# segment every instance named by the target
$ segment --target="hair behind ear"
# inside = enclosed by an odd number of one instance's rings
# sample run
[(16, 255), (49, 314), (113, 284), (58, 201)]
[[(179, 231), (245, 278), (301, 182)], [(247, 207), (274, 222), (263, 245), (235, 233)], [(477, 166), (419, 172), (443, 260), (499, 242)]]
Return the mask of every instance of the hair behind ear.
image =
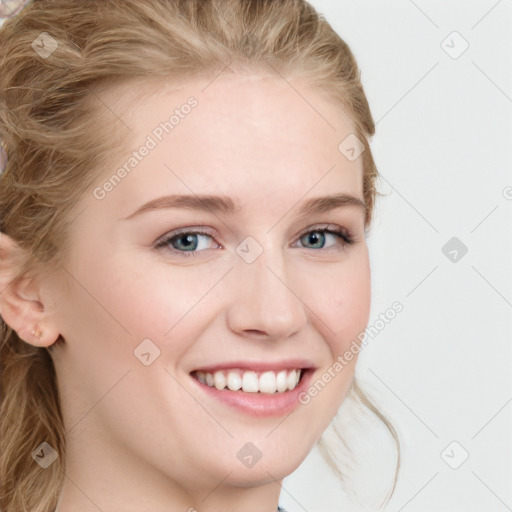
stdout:
[[(7, 512), (16, 511), (49, 512), (55, 503), (59, 493), (64, 471), (64, 464), (53, 464), (45, 469), (38, 464), (35, 452), (44, 441), (56, 451), (59, 458), (64, 459), (65, 443), (60, 433), (64, 431), (61, 414), (53, 362), (46, 348), (36, 347), (28, 344), (19, 338), (16, 332), (0, 319), (1, 328), (0, 339), (0, 394), (1, 398), (0, 415), (0, 475), (10, 475), (9, 481), (2, 478), (0, 492), (0, 510)], [(27, 495), (28, 488), (32, 490), (31, 494)]]

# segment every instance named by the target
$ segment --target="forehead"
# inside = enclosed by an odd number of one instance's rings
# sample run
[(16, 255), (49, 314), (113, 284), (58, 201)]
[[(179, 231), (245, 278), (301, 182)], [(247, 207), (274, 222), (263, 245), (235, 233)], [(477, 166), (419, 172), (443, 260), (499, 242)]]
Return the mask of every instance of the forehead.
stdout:
[[(321, 139), (336, 150), (340, 140), (356, 130), (353, 121), (341, 103), (332, 99), (325, 90), (314, 88), (298, 78), (264, 74), (222, 72), (217, 75), (207, 75), (170, 81), (163, 79), (139, 79), (104, 88), (100, 93), (105, 107), (117, 117), (118, 125), (124, 124), (126, 138), (124, 142), (132, 141), (132, 146), (160, 122), (165, 122), (193, 96), (198, 104), (186, 121), (167, 138), (177, 140), (183, 133), (189, 138), (192, 128), (198, 138), (207, 138), (221, 143), (228, 137), (230, 141), (243, 138), (258, 140), (258, 136), (265, 136), (266, 142), (277, 141), (301, 142), (304, 146), (309, 140), (317, 142)], [(236, 127), (237, 131), (227, 131)]]
[(168, 193), (227, 193), (234, 192), (245, 199), (258, 190), (268, 193), (269, 189), (303, 195), (314, 186), (320, 194), (336, 187), (362, 197), (362, 157), (350, 162), (338, 149), (341, 142), (354, 131), (354, 124), (341, 105), (329, 99), (326, 95), (300, 82), (273, 76), (242, 74), (223, 74), (216, 76), (170, 83), (151, 81), (133, 83), (105, 91), (103, 100), (123, 115), (123, 120), (132, 130), (123, 142), (118, 166), (128, 161), (133, 152), (152, 140), (155, 145), (146, 157), (138, 163), (122, 187), (127, 201), (152, 199), (164, 182), (169, 185)]

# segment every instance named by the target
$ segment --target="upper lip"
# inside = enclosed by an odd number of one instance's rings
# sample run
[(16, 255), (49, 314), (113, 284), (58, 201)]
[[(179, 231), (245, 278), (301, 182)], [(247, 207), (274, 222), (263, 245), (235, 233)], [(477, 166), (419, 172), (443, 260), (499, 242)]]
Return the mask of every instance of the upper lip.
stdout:
[(207, 373), (213, 373), (217, 371), (233, 369), (252, 370), (260, 372), (273, 370), (277, 371), (297, 369), (313, 369), (314, 365), (309, 361), (301, 359), (289, 359), (274, 362), (266, 361), (235, 361), (219, 363), (200, 367), (194, 369), (195, 372), (199, 371)]

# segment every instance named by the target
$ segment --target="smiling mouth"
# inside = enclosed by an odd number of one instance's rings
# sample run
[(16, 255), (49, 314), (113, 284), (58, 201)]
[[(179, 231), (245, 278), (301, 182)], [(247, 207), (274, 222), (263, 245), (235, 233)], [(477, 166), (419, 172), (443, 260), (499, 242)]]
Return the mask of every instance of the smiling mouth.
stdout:
[(297, 387), (303, 376), (309, 370), (305, 368), (292, 369), (275, 371), (271, 370), (263, 371), (255, 371), (235, 368), (233, 369), (219, 370), (214, 372), (196, 371), (191, 372), (191, 376), (206, 386), (219, 390), (234, 391), (249, 393), (274, 394), (279, 394), (294, 390)]

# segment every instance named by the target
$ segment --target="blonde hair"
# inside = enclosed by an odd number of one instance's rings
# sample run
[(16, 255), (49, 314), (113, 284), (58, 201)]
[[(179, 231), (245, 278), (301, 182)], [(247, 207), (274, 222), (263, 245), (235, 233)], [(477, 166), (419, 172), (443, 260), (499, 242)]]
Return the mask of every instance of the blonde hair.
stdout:
[[(7, 166), (0, 178), (0, 230), (14, 239), (22, 250), (20, 277), (59, 266), (65, 259), (69, 228), (76, 204), (121, 144), (125, 132), (112, 137), (112, 121), (101, 115), (103, 106), (95, 94), (98, 89), (135, 80), (166, 79), (183, 79), (209, 73), (214, 76), (230, 65), (232, 70), (270, 70), (283, 76), (301, 77), (344, 107), (354, 123), (356, 136), (367, 144), (362, 156), (364, 172), (363, 193), (368, 209), (365, 224), (370, 225), (376, 191), (377, 170), (367, 141), (374, 135), (375, 127), (354, 57), (348, 46), (313, 7), (302, 0), (89, 0), (36, 0), (0, 29), (0, 139), (9, 156)], [(27, 344), (1, 319), (1, 343), (0, 476), (1, 480), (0, 509), (4, 512), (46, 512), (54, 510), (64, 478), (65, 435), (53, 362), (49, 350)], [(400, 462), (399, 441), (393, 426), (354, 382), (350, 391), (384, 423), (396, 442), (398, 459), (392, 493), (396, 484)], [(43, 470), (32, 459), (32, 452), (45, 440), (60, 456), (49, 468)], [(43, 57), (31, 45), (44, 31), (58, 43), (51, 56)]]

